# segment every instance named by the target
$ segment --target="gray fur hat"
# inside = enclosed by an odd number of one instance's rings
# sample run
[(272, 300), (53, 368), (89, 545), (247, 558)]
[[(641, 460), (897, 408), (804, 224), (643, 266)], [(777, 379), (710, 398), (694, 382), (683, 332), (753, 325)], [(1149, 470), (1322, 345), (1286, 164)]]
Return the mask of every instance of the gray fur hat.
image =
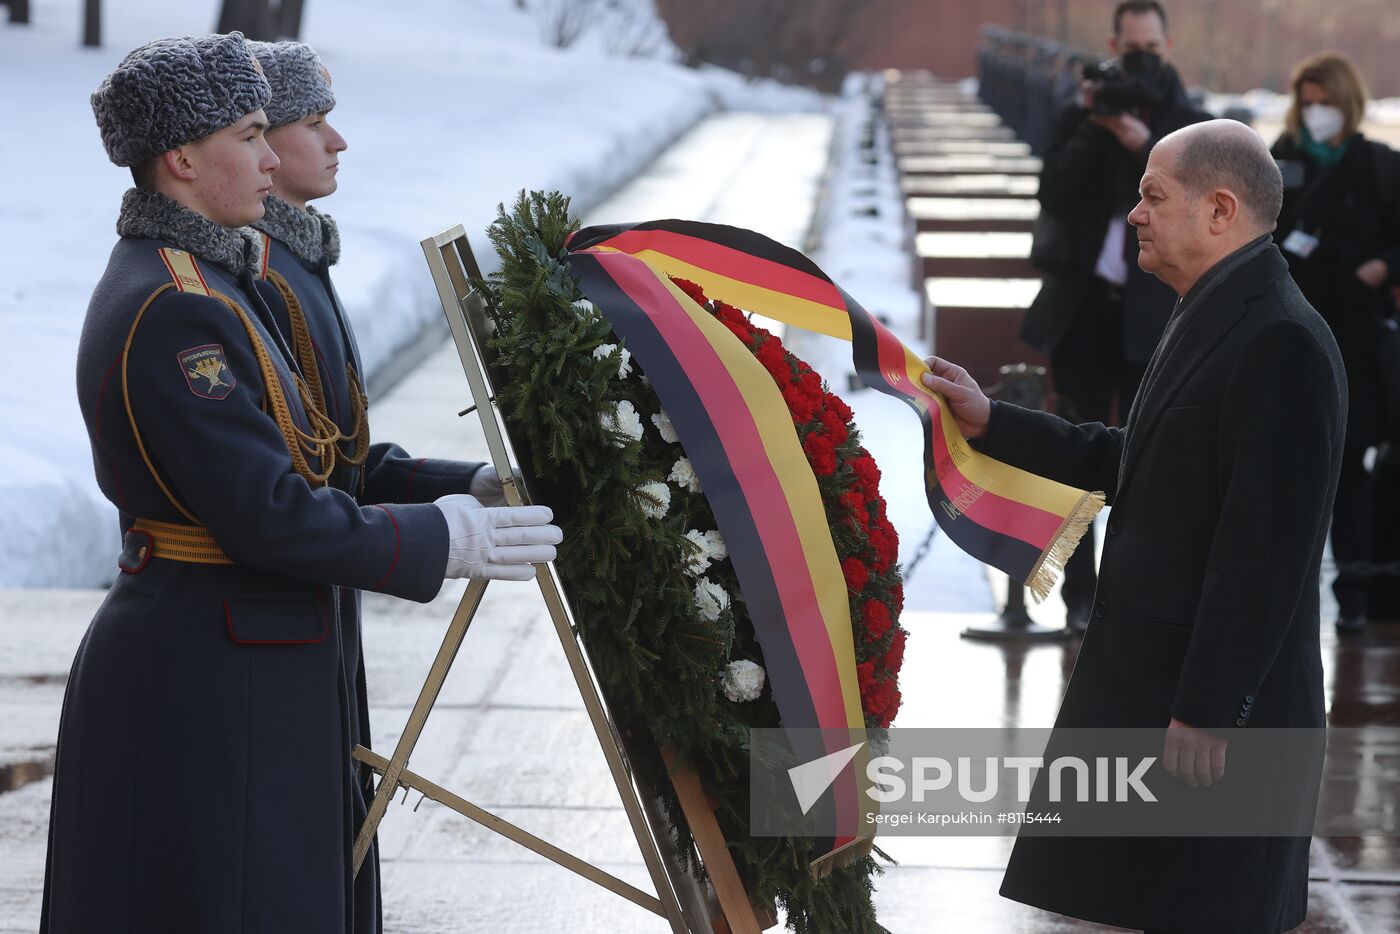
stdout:
[(241, 32), (197, 37), (173, 37), (150, 42), (129, 53), (92, 95), (91, 102), (105, 148), (112, 163), (130, 167), (231, 125), (249, 113), (266, 106), (272, 94), (269, 85)]
[(265, 109), (272, 129), (296, 122), (310, 115), (331, 110), (336, 104), (328, 70), (324, 66), (316, 52), (308, 45), (293, 41), (274, 42), (249, 42), (250, 47), (262, 66), (272, 90), (272, 99)]

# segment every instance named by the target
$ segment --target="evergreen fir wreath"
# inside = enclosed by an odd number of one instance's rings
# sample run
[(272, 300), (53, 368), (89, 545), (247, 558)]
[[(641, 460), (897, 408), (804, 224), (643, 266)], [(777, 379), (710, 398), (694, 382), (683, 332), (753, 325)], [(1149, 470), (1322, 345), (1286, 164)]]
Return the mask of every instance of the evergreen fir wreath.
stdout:
[[(792, 931), (802, 934), (881, 933), (870, 898), (878, 865), (873, 855), (860, 858), (819, 879), (812, 876), (806, 839), (748, 836), (748, 736), (751, 729), (781, 726), (765, 680), (764, 663), (723, 539), (685, 451), (642, 371), (605, 320), (580, 292), (564, 260), (566, 238), (579, 227), (563, 194), (522, 193), (509, 213), (502, 207), (488, 234), (501, 262), (500, 270), (479, 283), (494, 332), (488, 344), (499, 372), (498, 398), (537, 499), (553, 507), (565, 534), (557, 565), (602, 689), (624, 735), (647, 738), (631, 748), (670, 748), (692, 765), (719, 804), (718, 817), (735, 863), (755, 901), (781, 903)], [(850, 410), (810, 367), (785, 350), (779, 338), (751, 322), (745, 313), (683, 280), (672, 280), (727, 327), (773, 377), (791, 412), (794, 427), (817, 482), (848, 591), (862, 707), (867, 728), (887, 728), (901, 705), (897, 683), (907, 635), (898, 622), (903, 600), (896, 535), (879, 492), (880, 471), (861, 441)], [(632, 754), (634, 769), (650, 773), (652, 787), (670, 790), (663, 763)], [(679, 804), (671, 799), (666, 806), (681, 827)]]

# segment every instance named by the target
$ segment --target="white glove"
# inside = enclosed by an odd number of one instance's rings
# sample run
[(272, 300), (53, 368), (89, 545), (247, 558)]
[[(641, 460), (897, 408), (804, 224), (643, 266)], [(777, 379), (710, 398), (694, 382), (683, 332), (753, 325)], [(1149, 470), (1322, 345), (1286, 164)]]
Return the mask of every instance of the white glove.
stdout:
[(445, 578), (480, 578), (525, 581), (535, 576), (533, 564), (555, 560), (556, 546), (562, 539), (562, 530), (551, 524), (552, 510), (543, 506), (509, 507), (485, 507), (475, 497), (465, 494), (451, 494), (434, 500), (447, 522), (449, 537), (449, 554)]
[(505, 506), (505, 501), (501, 479), (492, 464), (485, 464), (477, 470), (470, 482), (468, 493), (479, 500), (485, 505), (492, 506)]

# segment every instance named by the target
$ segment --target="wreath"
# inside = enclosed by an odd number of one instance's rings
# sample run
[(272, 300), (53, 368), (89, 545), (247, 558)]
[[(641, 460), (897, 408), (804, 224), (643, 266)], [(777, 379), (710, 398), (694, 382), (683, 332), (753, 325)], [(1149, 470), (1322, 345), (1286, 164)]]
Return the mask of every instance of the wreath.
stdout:
[[(478, 284), (493, 331), (490, 341), (499, 401), (536, 499), (553, 507), (565, 534), (556, 564), (602, 690), (624, 737), (646, 737), (645, 743), (629, 743), (634, 769), (649, 776), (675, 826), (685, 826), (662, 761), (636, 751), (670, 748), (693, 767), (718, 805), (716, 813), (739, 872), (756, 902), (780, 902), (794, 932), (880, 932), (871, 901), (877, 859), (865, 855), (819, 879), (811, 871), (806, 838), (749, 836), (749, 730), (780, 727), (778, 710), (765, 683), (764, 661), (723, 539), (688, 456), (643, 372), (601, 314), (583, 297), (564, 259), (566, 238), (579, 227), (563, 195), (523, 192), (509, 212), (502, 206), (488, 236), (500, 259), (500, 269)], [(760, 362), (781, 390), (819, 489), (848, 592), (862, 708), (867, 728), (887, 728), (901, 705), (897, 680), (907, 636), (898, 623), (903, 598), (896, 535), (879, 492), (880, 470), (860, 440), (849, 406), (825, 388), (819, 375), (741, 311), (684, 280), (671, 280), (726, 326)]]

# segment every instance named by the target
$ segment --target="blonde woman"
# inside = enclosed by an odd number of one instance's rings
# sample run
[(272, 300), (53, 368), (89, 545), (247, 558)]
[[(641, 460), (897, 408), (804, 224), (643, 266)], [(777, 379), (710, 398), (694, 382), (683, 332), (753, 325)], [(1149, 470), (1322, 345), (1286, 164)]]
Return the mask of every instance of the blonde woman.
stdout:
[(1366, 86), (1351, 60), (1341, 53), (1325, 52), (1304, 60), (1294, 72), (1285, 130), (1271, 149), (1284, 175), (1285, 197), (1275, 237), (1303, 294), (1331, 325), (1343, 357), (1349, 385), (1348, 426), (1331, 532), (1332, 549), (1340, 571), (1332, 586), (1339, 604), (1338, 633), (1349, 636), (1364, 631), (1367, 615), (1367, 578), (1347, 566), (1373, 558), (1376, 530), (1373, 477), (1364, 468), (1364, 452), (1378, 441), (1381, 423), (1379, 378), (1376, 351), (1384, 317), (1393, 311), (1388, 288), (1400, 282), (1400, 154), (1360, 133), (1367, 100)]

